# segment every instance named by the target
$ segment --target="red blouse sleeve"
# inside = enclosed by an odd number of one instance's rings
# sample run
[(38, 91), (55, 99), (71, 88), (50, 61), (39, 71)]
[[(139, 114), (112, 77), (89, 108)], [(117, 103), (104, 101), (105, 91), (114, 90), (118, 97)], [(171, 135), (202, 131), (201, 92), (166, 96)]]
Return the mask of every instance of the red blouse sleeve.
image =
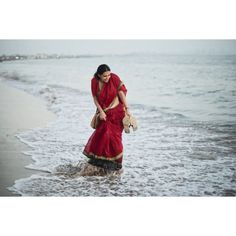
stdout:
[(125, 95), (127, 94), (127, 90), (124, 84), (119, 88), (118, 92), (119, 91), (123, 91)]
[(97, 81), (95, 77), (93, 77), (91, 81), (91, 90), (93, 97), (96, 96), (97, 96), (97, 85), (98, 85)]
[(121, 80), (119, 76), (113, 73), (112, 76), (113, 76), (113, 80), (115, 85), (118, 90), (119, 91), (123, 91), (125, 94), (126, 96), (127, 90), (124, 84)]

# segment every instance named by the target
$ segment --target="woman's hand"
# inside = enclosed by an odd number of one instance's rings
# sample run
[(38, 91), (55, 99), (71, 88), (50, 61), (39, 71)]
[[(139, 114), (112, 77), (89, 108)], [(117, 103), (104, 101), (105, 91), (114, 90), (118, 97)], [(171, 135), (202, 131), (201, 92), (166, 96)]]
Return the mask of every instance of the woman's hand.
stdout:
[(105, 120), (106, 122), (106, 115), (104, 111), (103, 111), (99, 113), (101, 114), (99, 116), (100, 120)]
[(126, 114), (130, 117), (131, 117), (131, 113), (128, 107), (126, 110)]

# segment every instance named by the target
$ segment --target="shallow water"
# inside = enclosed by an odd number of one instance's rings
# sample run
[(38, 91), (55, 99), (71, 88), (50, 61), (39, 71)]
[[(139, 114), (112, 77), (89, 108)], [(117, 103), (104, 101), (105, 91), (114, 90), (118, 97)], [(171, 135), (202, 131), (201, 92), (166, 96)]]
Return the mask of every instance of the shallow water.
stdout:
[[(189, 56), (131, 55), (129, 56), (105, 57), (52, 60), (37, 60), (5, 62), (0, 65), (0, 75), (6, 77), (5, 82), (13, 86), (46, 100), (48, 109), (52, 111), (57, 115), (57, 119), (43, 128), (38, 128), (16, 134), (18, 138), (33, 149), (24, 153), (33, 157), (34, 163), (26, 167), (44, 171), (28, 178), (17, 180), (10, 190), (26, 196), (221, 196), (236, 195), (236, 106), (236, 56)], [(72, 177), (68, 175), (56, 175), (56, 169), (63, 167), (66, 173), (72, 171), (66, 167), (85, 162), (87, 158), (82, 155), (82, 150), (93, 130), (88, 125), (95, 110), (90, 93), (90, 80), (97, 66), (103, 63), (108, 63), (114, 72), (120, 75), (128, 89), (128, 98), (132, 112), (138, 120), (139, 130), (130, 134), (123, 134), (124, 154), (124, 173), (119, 176)]]

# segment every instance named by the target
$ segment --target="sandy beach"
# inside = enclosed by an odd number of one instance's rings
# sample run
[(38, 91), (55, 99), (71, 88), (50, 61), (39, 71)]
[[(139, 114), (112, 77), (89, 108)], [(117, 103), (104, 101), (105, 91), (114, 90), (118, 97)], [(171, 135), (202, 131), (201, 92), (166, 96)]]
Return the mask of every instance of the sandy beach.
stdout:
[(1, 81), (0, 82), (0, 196), (19, 196), (12, 193), (6, 188), (13, 185), (15, 180), (18, 179), (27, 177), (37, 172), (24, 167), (32, 162), (31, 157), (24, 154), (22, 152), (31, 149), (16, 137), (14, 135), (18, 132), (33, 128), (46, 126), (48, 122), (53, 121), (56, 117), (56, 115), (46, 109), (46, 105), (43, 101), (20, 90), (10, 87)]

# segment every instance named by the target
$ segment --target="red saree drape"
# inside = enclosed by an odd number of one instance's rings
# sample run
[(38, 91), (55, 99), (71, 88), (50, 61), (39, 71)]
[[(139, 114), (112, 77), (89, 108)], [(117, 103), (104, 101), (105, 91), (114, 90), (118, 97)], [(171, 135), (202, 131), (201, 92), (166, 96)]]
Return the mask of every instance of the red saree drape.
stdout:
[[(91, 159), (96, 160), (103, 160), (110, 161), (117, 164), (120, 168), (122, 167), (123, 151), (122, 137), (123, 127), (122, 120), (125, 115), (124, 108), (121, 100), (119, 98), (119, 104), (115, 107), (106, 111), (106, 121), (100, 121), (99, 125), (93, 133), (85, 146), (83, 153), (85, 155)], [(108, 82), (104, 84), (100, 92), (99, 88), (99, 84), (97, 79), (94, 76), (91, 81), (91, 85), (92, 95), (97, 97), (98, 102), (103, 109), (107, 108), (111, 104), (118, 92), (118, 88), (123, 91), (126, 96), (127, 90), (124, 84), (120, 86), (121, 81), (119, 77), (115, 74), (111, 72), (111, 76)]]

